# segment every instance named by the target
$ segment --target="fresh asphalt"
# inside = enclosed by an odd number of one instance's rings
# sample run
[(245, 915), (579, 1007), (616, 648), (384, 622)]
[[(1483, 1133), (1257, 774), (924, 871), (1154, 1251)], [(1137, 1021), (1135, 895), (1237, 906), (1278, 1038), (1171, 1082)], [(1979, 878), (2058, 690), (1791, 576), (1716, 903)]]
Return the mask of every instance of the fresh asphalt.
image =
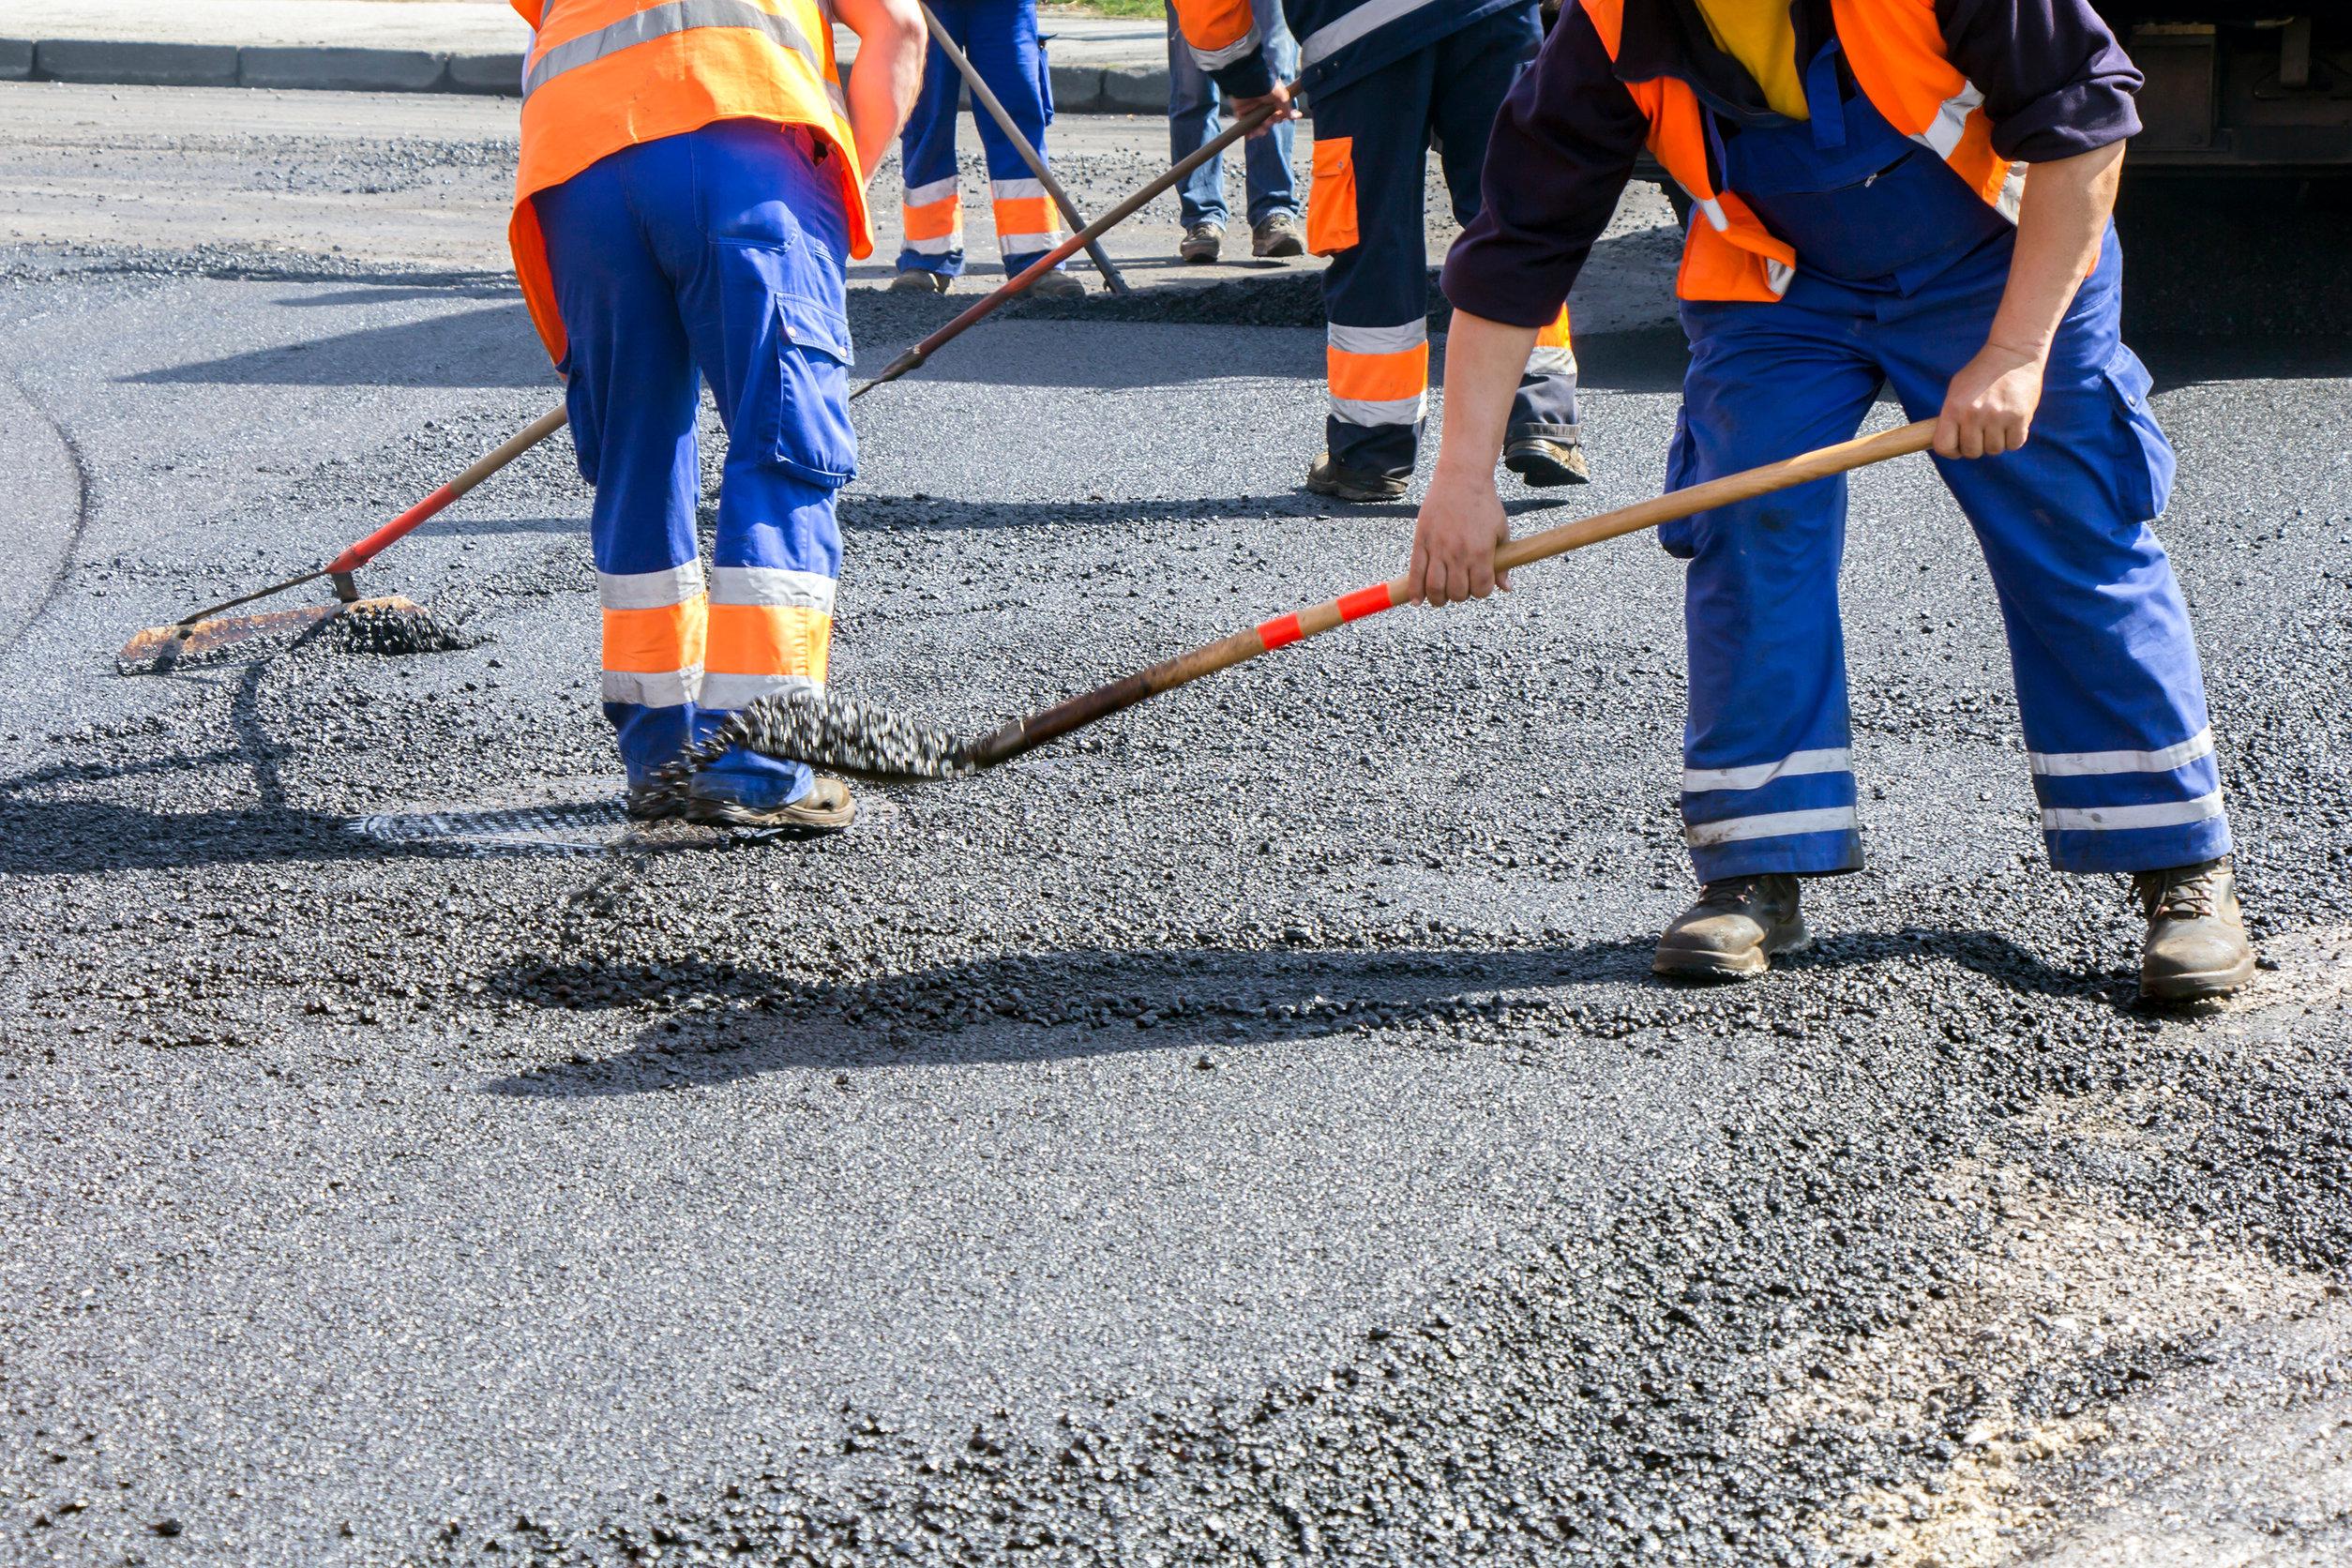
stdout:
[[(1384, 616), (1166, 699), (980, 780), (872, 795), (867, 824), (837, 841), (562, 854), (368, 837), (354, 823), (429, 808), (460, 824), (531, 804), (592, 815), (615, 769), (592, 696), (595, 623), (580, 486), (559, 442), (369, 571), (486, 639), (466, 652), (392, 659), (324, 636), (152, 679), (111, 673), (128, 633), (329, 554), (548, 406), (556, 389), (505, 279), (464, 261), (254, 238), (274, 205), (375, 204), (395, 240), (489, 207), (478, 126), (364, 142), (383, 100), (351, 98), (333, 155), (292, 162), (265, 127), (191, 153), (247, 184), (180, 246), (138, 210), (0, 252), (0, 465), (8, 516), (0, 660), (0, 1562), (95, 1563), (1617, 1561), (2327, 1561), (2352, 1543), (2344, 1281), (2352, 1226), (2344, 687), (2352, 657), (2352, 320), (2335, 263), (2348, 225), (2326, 192), (2134, 190), (2135, 305), (2184, 469), (2164, 529), (2196, 611), (2265, 973), (2245, 1003), (2182, 1017), (2135, 1005), (2133, 920), (2115, 882), (2058, 879), (2042, 864), (1996, 615), (1965, 527), (1922, 461), (1858, 475), (1845, 583), (1871, 871), (1816, 890), (1816, 949), (1745, 988), (1668, 989), (1646, 975), (1649, 941), (1689, 894), (1676, 821), (1680, 573), (1642, 537), (1532, 569), (1498, 603)], [(971, 731), (1400, 565), (1410, 506), (1336, 510), (1296, 490), (1320, 434), (1320, 333), (1304, 289), (1239, 278), (1214, 294), (995, 322), (862, 402), (836, 671), (845, 690)], [(1505, 496), (1528, 528), (1654, 493), (1680, 374), (1651, 195), (1631, 205), (1581, 313), (1591, 488)], [(867, 371), (957, 307), (858, 294), (853, 322)], [(1074, 151), (1073, 190), (1101, 206), (1153, 162), (1145, 145)], [(103, 191), (119, 166), (65, 122), (0, 154), (24, 167), (72, 144)], [(8, 88), (0, 115), (86, 117), (87, 99)]]

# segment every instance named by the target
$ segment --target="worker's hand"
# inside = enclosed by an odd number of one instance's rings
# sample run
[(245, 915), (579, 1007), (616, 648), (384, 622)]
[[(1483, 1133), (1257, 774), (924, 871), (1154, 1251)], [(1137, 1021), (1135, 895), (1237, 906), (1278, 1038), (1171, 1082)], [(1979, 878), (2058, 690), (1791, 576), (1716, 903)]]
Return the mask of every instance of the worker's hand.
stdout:
[(1508, 574), (1495, 571), (1494, 551), (1509, 538), (1508, 522), (1491, 475), (1455, 474), (1440, 467), (1417, 518), (1407, 582), (1409, 598), (1438, 607), (1491, 594), (1495, 588), (1510, 589)]
[(1942, 457), (1971, 459), (2000, 455), (2025, 445), (2042, 393), (2046, 356), (1989, 342), (1952, 379), (1934, 435), (1934, 451)]
[(1265, 123), (1249, 133), (1249, 140), (1266, 135), (1274, 125), (1301, 117), (1287, 86), (1277, 82), (1270, 93), (1259, 97), (1231, 98), (1229, 104), (1233, 117), (1238, 120), (1245, 117), (1259, 108), (1270, 103), (1275, 105), (1275, 111)]

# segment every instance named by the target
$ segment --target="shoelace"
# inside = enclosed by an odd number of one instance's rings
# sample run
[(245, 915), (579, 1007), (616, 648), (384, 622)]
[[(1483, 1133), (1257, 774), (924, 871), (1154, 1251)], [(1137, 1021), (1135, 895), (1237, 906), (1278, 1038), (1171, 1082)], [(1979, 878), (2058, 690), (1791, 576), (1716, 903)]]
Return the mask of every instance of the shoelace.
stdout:
[(1757, 884), (1753, 881), (1743, 879), (1711, 882), (1703, 885), (1697, 903), (1702, 908), (1735, 912), (1746, 907), (1754, 898)]
[(2215, 872), (2209, 869), (2166, 882), (2149, 917), (2178, 920), (2208, 919), (2214, 917), (2217, 899)]

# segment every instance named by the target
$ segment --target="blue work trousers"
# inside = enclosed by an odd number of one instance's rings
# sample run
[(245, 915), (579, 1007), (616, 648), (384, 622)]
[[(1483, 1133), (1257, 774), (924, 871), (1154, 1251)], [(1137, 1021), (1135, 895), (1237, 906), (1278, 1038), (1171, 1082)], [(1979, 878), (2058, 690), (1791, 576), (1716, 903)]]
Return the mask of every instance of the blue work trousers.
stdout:
[[(927, 56), (919, 96), (901, 137), (903, 246), (897, 268), (960, 277), (966, 264), (957, 162), (957, 105), (966, 84), (959, 71), (934, 41)], [(1037, 29), (1036, 0), (931, 0), (931, 9), (1041, 158), (1047, 157), (1047, 128), (1053, 116), (1048, 61)], [(993, 117), (975, 102), (973, 113), (990, 183), (991, 208), (1001, 262), (1008, 275), (1024, 270), (1065, 237), (1057, 207)]]
[[(2148, 408), (2149, 374), (2118, 336), (2121, 254), (2112, 231), (2059, 328), (2028, 444), (1998, 458), (1935, 461), (1978, 537), (2002, 611), (2047, 852), (2061, 871), (2164, 869), (2224, 854), (2231, 847), (2189, 616), (2164, 551), (2148, 525), (2165, 505), (2175, 460)], [(1690, 852), (1700, 881), (1771, 872), (1823, 873), (1862, 865), (1837, 590), (1847, 490), (1842, 476), (1707, 512), (1661, 530), (1666, 548), (1686, 559), (1690, 688), (1682, 807)], [(1911, 292), (1843, 283), (1804, 269), (1779, 304), (1684, 303), (1681, 313), (1693, 349), (1668, 486), (1678, 489), (1852, 438), (1883, 384), (1914, 420), (1937, 415), (1952, 376), (1982, 348), (2007, 280), (2013, 240), (2005, 234)]]
[[(1309, 248), (1333, 259), (1323, 277), (1330, 395), (1325, 448), (1342, 466), (1362, 473), (1403, 477), (1412, 472), (1426, 408), (1428, 269), (1425, 205), (1427, 155), (1434, 140), (1455, 217), (1467, 224), (1481, 206), (1480, 178), (1493, 122), (1507, 93), (1542, 41), (1537, 8), (1531, 4), (1490, 14), (1399, 60), (1313, 97), (1315, 152), (1307, 226)], [(1536, 348), (1511, 414), (1510, 435), (1569, 438), (1576, 434), (1576, 370), (1563, 315)]]
[[(1214, 81), (1202, 70), (1178, 27), (1174, 6), (1168, 6), (1169, 130), (1171, 166), (1199, 150), (1218, 133), (1222, 95)], [(1294, 170), (1295, 127), (1286, 121), (1244, 143), (1247, 221), (1254, 226), (1276, 213), (1297, 211)], [(1224, 193), (1224, 158), (1222, 153), (1203, 164), (1179, 188), (1181, 223), (1187, 230), (1204, 221), (1223, 225), (1229, 215)], [(1298, 48), (1285, 23), (1281, 0), (1253, 0), (1253, 11), (1263, 40), (1261, 53), (1278, 82), (1290, 82), (1298, 71)]]
[[(729, 121), (624, 149), (535, 198), (568, 350), (564, 368), (580, 470), (596, 490), (591, 531), (605, 627), (603, 696), (631, 782), (641, 782), (744, 703), (772, 692), (822, 689), (841, 549), (835, 493), (856, 468), (845, 386), (852, 351), (843, 299), (848, 219), (831, 147), (807, 131), (757, 121)], [(739, 751), (726, 755), (697, 787), (758, 807), (790, 803), (809, 788), (807, 767)], [(701, 561), (696, 528), (701, 484), (696, 418), (701, 382), (709, 383), (729, 436), (711, 571)]]

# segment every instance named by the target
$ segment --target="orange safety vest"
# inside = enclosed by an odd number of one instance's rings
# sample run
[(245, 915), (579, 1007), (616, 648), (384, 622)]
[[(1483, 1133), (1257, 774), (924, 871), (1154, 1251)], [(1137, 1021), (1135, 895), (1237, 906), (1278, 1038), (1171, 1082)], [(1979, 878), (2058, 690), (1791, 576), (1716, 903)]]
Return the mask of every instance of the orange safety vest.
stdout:
[[(1936, 152), (1973, 190), (2013, 222), (2016, 219), (2026, 168), (1996, 154), (1981, 92), (1952, 63), (1931, 0), (1832, 0), (1835, 31), (1861, 91), (1895, 129)], [(1772, 302), (1784, 295), (1794, 277), (1795, 249), (1773, 235), (1736, 194), (1715, 189), (1707, 149), (1703, 107), (1692, 86), (1678, 78), (1625, 83), (1650, 122), (1650, 153), (1692, 197), (1704, 220), (1691, 224), (1676, 285), (1681, 298)], [(1579, 0), (1613, 62), (1621, 52), (1624, 0)]]
[(524, 74), (520, 156), (510, 242), (529, 312), (553, 357), (560, 363), (567, 351), (533, 198), (629, 145), (688, 132), (724, 119), (760, 119), (806, 129), (832, 143), (853, 257), (863, 259), (872, 250), (871, 224), (835, 55), (829, 9), (818, 0), (511, 0), (515, 9), (536, 30)]

